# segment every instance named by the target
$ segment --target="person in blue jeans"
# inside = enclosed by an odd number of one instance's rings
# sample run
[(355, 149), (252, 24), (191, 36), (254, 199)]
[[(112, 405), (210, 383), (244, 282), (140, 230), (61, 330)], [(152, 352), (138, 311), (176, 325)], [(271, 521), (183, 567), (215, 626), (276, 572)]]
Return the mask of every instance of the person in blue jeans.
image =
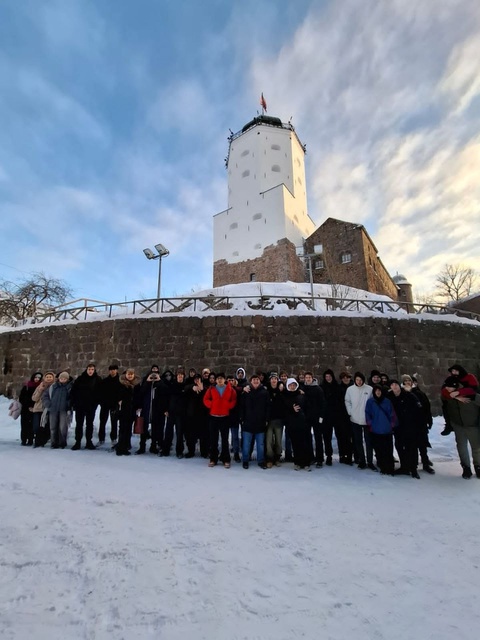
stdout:
[(266, 387), (262, 386), (259, 375), (255, 374), (250, 377), (249, 392), (242, 394), (241, 412), (242, 434), (242, 460), (244, 469), (249, 469), (249, 460), (252, 440), (255, 440), (257, 452), (257, 462), (259, 467), (263, 469), (267, 468), (265, 461), (265, 432), (269, 420), (270, 408), (270, 397)]
[(235, 406), (231, 411), (229, 415), (230, 421), (230, 429), (231, 447), (234, 457), (235, 462), (241, 462), (240, 453), (240, 439), (239, 434), (240, 412), (241, 403), (240, 402), (240, 398), (242, 394), (243, 387), (238, 386), (238, 382), (234, 375), (227, 375), (227, 383), (231, 385), (237, 395), (237, 402)]

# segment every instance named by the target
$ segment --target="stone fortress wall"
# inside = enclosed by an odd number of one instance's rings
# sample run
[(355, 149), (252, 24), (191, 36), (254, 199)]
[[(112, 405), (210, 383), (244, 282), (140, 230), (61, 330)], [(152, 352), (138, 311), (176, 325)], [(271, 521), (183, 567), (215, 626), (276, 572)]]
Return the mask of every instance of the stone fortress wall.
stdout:
[(115, 361), (122, 367), (135, 366), (142, 376), (154, 362), (162, 369), (180, 366), (200, 368), (206, 366), (231, 372), (241, 365), (250, 374), (259, 366), (268, 371), (283, 369), (295, 373), (300, 369), (312, 369), (318, 377), (326, 368), (332, 368), (337, 375), (344, 369), (351, 371), (361, 370), (368, 376), (372, 368), (378, 368), (395, 378), (405, 373), (420, 373), (437, 414), (441, 412), (437, 393), (450, 365), (458, 362), (478, 376), (480, 372), (480, 324), (409, 318), (389, 318), (376, 316), (304, 315), (277, 316), (261, 315), (218, 315), (201, 316), (133, 318), (48, 325), (10, 330), (0, 333), (0, 392), (9, 395), (20, 390), (22, 383), (34, 370), (52, 368), (58, 373), (66, 368), (75, 376), (79, 375), (90, 361), (94, 360), (101, 375), (107, 375), (108, 364)]

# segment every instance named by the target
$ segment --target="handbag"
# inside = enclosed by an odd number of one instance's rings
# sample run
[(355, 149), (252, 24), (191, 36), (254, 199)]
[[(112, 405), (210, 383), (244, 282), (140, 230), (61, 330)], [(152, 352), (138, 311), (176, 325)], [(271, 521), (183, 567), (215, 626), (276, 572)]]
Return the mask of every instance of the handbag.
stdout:
[(144, 420), (143, 416), (136, 416), (135, 418), (133, 432), (134, 434), (141, 435), (144, 433)]
[(22, 410), (22, 406), (18, 399), (14, 399), (9, 406), (9, 416), (10, 416), (15, 420), (17, 420), (20, 415)]

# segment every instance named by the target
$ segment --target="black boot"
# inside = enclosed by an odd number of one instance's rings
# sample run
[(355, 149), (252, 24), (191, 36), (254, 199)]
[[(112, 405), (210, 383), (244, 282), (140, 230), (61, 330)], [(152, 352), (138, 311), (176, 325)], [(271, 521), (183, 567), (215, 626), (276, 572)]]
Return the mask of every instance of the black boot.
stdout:
[(415, 479), (420, 479), (420, 477), (417, 470), (413, 470), (411, 473), (411, 477)]
[(234, 456), (234, 461), (238, 463), (241, 462), (240, 454), (239, 453), (235, 453)]
[(146, 450), (144, 445), (141, 445), (137, 451), (136, 450), (135, 455), (141, 455), (145, 454)]
[(435, 470), (429, 465), (431, 464), (425, 463), (423, 465), (423, 470), (432, 475), (435, 474)]
[(96, 448), (96, 447), (91, 440), (89, 442), (88, 440), (85, 446), (85, 449), (90, 450), (95, 450)]
[(71, 450), (76, 451), (81, 449), (81, 443), (80, 441), (76, 441), (74, 445), (71, 448)]
[(445, 426), (445, 427), (441, 433), (442, 436), (447, 436), (451, 434), (453, 430), (452, 428), (446, 425)]
[(472, 472), (470, 466), (463, 465), (462, 464), (463, 468), (462, 478), (466, 479), (470, 479), (472, 476)]
[(475, 466), (474, 469), (475, 469), (475, 473), (477, 478), (480, 478), (480, 466)]

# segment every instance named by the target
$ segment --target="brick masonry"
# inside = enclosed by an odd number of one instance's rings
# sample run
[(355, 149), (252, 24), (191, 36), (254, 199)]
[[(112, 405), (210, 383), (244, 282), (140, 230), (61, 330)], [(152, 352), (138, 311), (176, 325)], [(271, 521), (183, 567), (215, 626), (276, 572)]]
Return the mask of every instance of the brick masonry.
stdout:
[[(363, 226), (339, 220), (328, 218), (306, 241), (307, 253), (313, 253), (315, 244), (323, 244), (323, 269), (313, 269), (313, 278), (315, 283), (333, 283), (346, 286), (353, 287), (388, 296), (395, 300), (398, 296), (398, 289), (378, 256), (376, 248)], [(351, 253), (351, 262), (343, 264), (341, 259), (342, 251)]]
[(296, 254), (296, 248), (292, 242), (285, 238), (275, 245), (271, 245), (265, 248), (261, 256), (255, 259), (233, 263), (228, 263), (225, 259), (214, 262), (213, 277), (213, 286), (218, 287), (229, 284), (243, 283), (251, 281), (251, 275), (255, 273), (255, 281), (262, 282), (305, 282), (305, 271), (303, 263)]
[(34, 370), (52, 368), (58, 372), (66, 368), (75, 376), (82, 372), (89, 361), (94, 360), (101, 375), (105, 375), (112, 360), (122, 366), (135, 366), (142, 375), (156, 362), (162, 370), (179, 366), (221, 368), (229, 372), (242, 365), (250, 373), (259, 366), (268, 371), (286, 369), (289, 373), (308, 368), (317, 375), (330, 366), (338, 374), (343, 369), (363, 371), (368, 375), (373, 367), (385, 371), (391, 376), (417, 372), (422, 375), (426, 389), (438, 413), (438, 390), (451, 364), (458, 362), (477, 375), (480, 375), (480, 325), (441, 321), (421, 321), (416, 318), (396, 319), (369, 316), (359, 317), (296, 315), (275, 317), (263, 315), (234, 316), (216, 315), (199, 317), (134, 318), (60, 325), (53, 325), (0, 332), (0, 356), (2, 364), (0, 375), (0, 392), (8, 394), (20, 390), (21, 384)]

